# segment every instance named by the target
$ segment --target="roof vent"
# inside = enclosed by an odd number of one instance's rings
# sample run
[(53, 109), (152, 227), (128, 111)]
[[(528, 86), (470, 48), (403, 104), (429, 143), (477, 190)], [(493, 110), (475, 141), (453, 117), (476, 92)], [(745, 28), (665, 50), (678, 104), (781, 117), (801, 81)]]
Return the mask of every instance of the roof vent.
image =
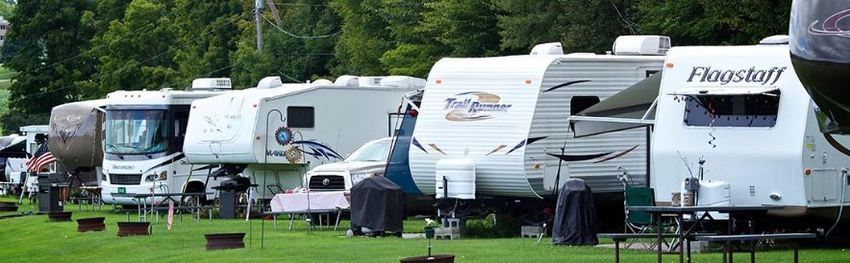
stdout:
[(563, 55), (564, 53), (561, 43), (557, 42), (552, 42), (550, 43), (545, 43), (534, 46), (529, 55)]
[(384, 86), (391, 87), (408, 89), (411, 88), (424, 88), (426, 84), (426, 80), (407, 76), (389, 76), (381, 79), (380, 82), (380, 86)]
[(257, 87), (259, 89), (269, 89), (274, 88), (281, 87), (283, 84), (279, 76), (270, 76), (262, 79), (258, 82)]
[(348, 75), (344, 75), (337, 78), (334, 83), (335, 86), (339, 86), (358, 87), (359, 85), (359, 77), (355, 76)]
[(615, 41), (613, 45), (613, 51), (615, 55), (650, 55), (661, 56), (665, 55), (671, 46), (670, 38), (666, 36), (650, 35), (629, 35), (627, 36), (619, 36)]
[(316, 86), (329, 86), (333, 85), (333, 82), (329, 81), (331, 80), (323, 79), (318, 79), (310, 83)]
[(228, 78), (201, 78), (193, 80), (192, 84), (191, 89), (196, 90), (214, 90), (227, 89), (231, 89), (231, 80)]
[(789, 36), (787, 35), (774, 35), (762, 39), (759, 43), (759, 44), (764, 45), (784, 45), (789, 43)]
[(374, 87), (379, 86), (381, 85), (381, 81), (384, 77), (368, 76), (370, 77), (360, 77), (359, 80), (359, 86), (364, 87)]

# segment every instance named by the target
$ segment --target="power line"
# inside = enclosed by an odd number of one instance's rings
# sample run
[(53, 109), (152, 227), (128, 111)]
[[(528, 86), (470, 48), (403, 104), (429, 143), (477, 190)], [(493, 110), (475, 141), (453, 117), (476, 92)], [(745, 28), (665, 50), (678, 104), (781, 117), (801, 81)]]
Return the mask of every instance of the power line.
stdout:
[(322, 35), (307, 36), (301, 35), (297, 35), (293, 33), (287, 31), (281, 28), (276, 25), (265, 16), (263, 14), (262, 18), (267, 22), (272, 25), (272, 26), (285, 34), (290, 36), (294, 38), (305, 39), (315, 39), (328, 38), (333, 37), (338, 35), (343, 32), (342, 31), (338, 31), (334, 33), (330, 34)]

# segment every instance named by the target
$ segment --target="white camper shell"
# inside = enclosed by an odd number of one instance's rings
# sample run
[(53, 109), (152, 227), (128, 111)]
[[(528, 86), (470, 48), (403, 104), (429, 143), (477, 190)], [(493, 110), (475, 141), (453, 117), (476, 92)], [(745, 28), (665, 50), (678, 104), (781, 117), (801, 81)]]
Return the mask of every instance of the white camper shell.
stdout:
[[(530, 197), (537, 198), (551, 195), (558, 185), (572, 177), (585, 179), (596, 192), (621, 192), (623, 188), (617, 179), (618, 167), (623, 167), (634, 173), (645, 173), (647, 159), (647, 130), (628, 131), (584, 139), (571, 138), (568, 121), (570, 115), (598, 102), (661, 70), (664, 57), (649, 55), (617, 55), (617, 45), (614, 54), (603, 55), (587, 53), (552, 55), (559, 52), (541, 52), (545, 55), (528, 55), (482, 58), (445, 58), (436, 63), (431, 70), (423, 97), (409, 152), (410, 171), (417, 187), (425, 194), (437, 194), (436, 186), (449, 174), (458, 184), (448, 181), (448, 187), (472, 187), (464, 190), (448, 190), (450, 197), (466, 199), (472, 196), (507, 197)], [(646, 36), (666, 39), (665, 46), (657, 46), (648, 54), (656, 54), (669, 48), (669, 38), (656, 36)], [(627, 44), (631, 41), (627, 39), (620, 43)]]
[[(193, 101), (230, 92), (230, 80), (225, 79), (208, 79), (200, 84), (211, 82), (219, 85), (206, 85), (186, 90), (163, 89), (156, 91), (117, 91), (107, 94), (105, 105), (104, 144), (103, 177), (101, 182), (103, 202), (117, 204), (136, 204), (135, 200), (125, 194), (201, 192), (214, 192), (209, 188), (217, 186), (220, 182), (214, 178), (207, 179), (207, 175), (213, 171), (213, 167), (191, 167), (186, 159), (182, 149), (187, 133), (186, 126), (190, 110), (190, 105)], [(149, 199), (144, 202), (158, 201), (162, 198)], [(207, 195), (206, 199), (212, 199), (214, 195)]]
[[(655, 188), (656, 200), (671, 201), (671, 193), (681, 191), (683, 181), (692, 172), (697, 174), (698, 160), (704, 159), (704, 181), (724, 182), (729, 184), (729, 195), (731, 205), (779, 205), (792, 207), (778, 213), (790, 216), (813, 215), (833, 209), (850, 200), (850, 191), (846, 191), (848, 180), (842, 171), (850, 162), (850, 158), (839, 150), (850, 145), (850, 136), (836, 135), (826, 136), (820, 132), (817, 119), (818, 110), (802, 86), (792, 66), (787, 45), (758, 45), (722, 47), (674, 47), (668, 55), (659, 93), (652, 146), (651, 186)], [(834, 217), (834, 212), (819, 215)]]
[[(183, 146), (187, 157), (192, 164), (224, 164), (247, 165), (242, 175), (250, 178), (257, 184), (275, 185), (281, 189), (301, 187), (302, 175), (311, 168), (320, 164), (337, 162), (364, 143), (374, 139), (388, 136), (388, 114), (396, 112), (404, 94), (413, 90), (423, 88), (425, 80), (403, 76), (371, 77), (341, 76), (333, 83), (327, 80), (319, 80), (312, 83), (284, 84), (276, 76), (262, 79), (257, 87), (194, 102), (187, 130), (187, 143)], [(335, 187), (321, 184), (322, 180), (332, 175), (313, 177), (319, 180), (319, 187)], [(334, 176), (329, 183), (342, 183), (341, 176)]]

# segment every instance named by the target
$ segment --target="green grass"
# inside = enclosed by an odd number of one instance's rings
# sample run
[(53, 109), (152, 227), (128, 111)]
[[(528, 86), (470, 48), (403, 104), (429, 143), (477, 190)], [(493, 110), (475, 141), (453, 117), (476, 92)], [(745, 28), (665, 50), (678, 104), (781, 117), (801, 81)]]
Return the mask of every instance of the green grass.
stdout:
[(11, 85), (11, 80), (16, 74), (16, 72), (14, 72), (0, 65), (0, 90), (7, 90)]
[[(105, 215), (107, 228), (104, 232), (76, 233), (76, 222), (49, 222), (46, 215), (37, 215), (0, 219), (0, 262), (146, 262), (150, 261), (163, 262), (209, 261), (224, 262), (238, 261), (275, 262), (398, 262), (399, 258), (426, 254), (426, 241), (422, 239), (344, 237), (343, 230), (336, 231), (328, 230), (308, 231), (301, 221), (292, 230), (287, 230), (285, 220), (279, 220), (279, 229), (273, 229), (270, 221), (265, 223), (265, 248), (260, 248), (260, 220), (252, 220), (251, 226), (243, 220), (204, 220), (196, 222), (187, 217), (181, 222), (176, 218), (173, 230), (167, 231), (163, 220), (153, 226), (152, 236), (136, 237), (116, 237), (116, 222), (127, 220), (126, 215), (103, 211), (79, 211), (76, 205), (66, 206), (66, 211), (72, 211), (74, 219)], [(433, 240), (433, 254), (448, 253), (455, 254), (459, 262), (613, 262), (613, 251), (607, 248), (552, 246), (547, 239), (539, 245), (530, 239), (511, 238), (491, 239), (466, 238), (459, 240)], [(203, 233), (248, 232), (250, 226), (253, 230), (251, 237), (246, 236), (246, 245), (250, 244), (251, 248), (221, 251), (205, 251)], [(850, 252), (842, 250), (805, 249), (800, 252), (802, 262), (847, 262)], [(792, 252), (785, 250), (758, 252), (757, 261), (778, 262), (790, 262)], [(655, 262), (655, 255), (650, 252), (634, 251), (623, 251), (622, 262)], [(720, 262), (720, 253), (694, 254), (695, 262)], [(421, 231), (424, 224), (418, 220), (406, 221), (406, 230), (410, 232)], [(748, 255), (740, 252), (735, 259), (741, 262), (748, 261)], [(665, 262), (677, 261), (678, 257), (674, 255), (665, 255)], [(28, 211), (34, 208), (26, 202), (20, 211)], [(0, 198), (7, 202), (11, 198)]]

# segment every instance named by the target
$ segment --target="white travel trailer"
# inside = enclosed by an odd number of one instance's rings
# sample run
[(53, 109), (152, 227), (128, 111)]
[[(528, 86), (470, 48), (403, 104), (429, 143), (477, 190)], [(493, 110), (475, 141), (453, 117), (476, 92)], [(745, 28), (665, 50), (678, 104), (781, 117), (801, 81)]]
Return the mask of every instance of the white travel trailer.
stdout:
[[(116, 91), (107, 95), (105, 106), (104, 141), (104, 156), (101, 182), (103, 202), (117, 204), (135, 204), (134, 199), (122, 194), (129, 193), (171, 193), (194, 192), (212, 192), (209, 188), (220, 184), (214, 177), (208, 180), (207, 175), (213, 171), (215, 167), (196, 167), (193, 172), (182, 151), (187, 132), (186, 128), (191, 103), (196, 100), (223, 94), (230, 91), (230, 79), (195, 79), (190, 90), (180, 90), (164, 89), (157, 91)], [(207, 199), (214, 197), (208, 194)]]
[[(340, 161), (348, 154), (367, 141), (388, 136), (388, 113), (396, 113), (403, 94), (424, 87), (424, 80), (415, 78), (398, 76), (380, 77), (365, 77), (341, 76), (333, 83), (327, 80), (319, 80), (312, 83), (283, 84), (278, 77), (267, 77), (260, 81), (257, 88), (248, 89), (194, 102), (187, 130), (187, 142), (183, 147), (190, 164), (224, 164), (231, 175), (241, 174), (262, 187), (258, 191), (268, 198), (275, 192), (302, 186), (302, 176), (309, 169), (317, 165)], [(340, 189), (344, 181), (341, 175), (326, 174), (313, 176), (308, 185), (313, 189)]]
[[(774, 214), (789, 216), (815, 216), (836, 218), (835, 209), (849, 200), (850, 191), (846, 191), (849, 181), (846, 169), (850, 164), (850, 157), (844, 154), (850, 144), (850, 136), (822, 134), (818, 125), (818, 109), (800, 82), (792, 67), (787, 44), (780, 42), (776, 44), (726, 47), (681, 47), (672, 49), (668, 55), (659, 93), (652, 147), (652, 186), (655, 190), (657, 200), (671, 200), (671, 192), (679, 192), (684, 179), (689, 176), (689, 168), (696, 173), (697, 160), (704, 160), (705, 180), (728, 182), (730, 202), (734, 205), (780, 205), (789, 207)], [(767, 38), (767, 43), (778, 38)]]
[[(635, 173), (645, 172), (647, 157), (647, 131), (637, 130), (585, 139), (575, 139), (570, 136), (568, 117), (661, 70), (665, 54), (670, 45), (670, 38), (659, 36), (625, 36), (618, 39), (611, 54), (573, 53), (564, 55), (559, 43), (544, 44), (534, 48), (531, 55), (482, 58), (445, 58), (436, 63), (430, 72), (409, 146), (409, 169), (416, 188), (413, 192), (442, 197), (444, 190), (451, 196), (461, 199), (498, 197), (538, 199), (551, 196), (560, 184), (571, 178), (581, 178), (587, 181), (595, 193), (622, 192), (622, 187), (617, 178), (618, 168), (623, 167)], [(439, 190), (445, 176), (448, 188)]]

